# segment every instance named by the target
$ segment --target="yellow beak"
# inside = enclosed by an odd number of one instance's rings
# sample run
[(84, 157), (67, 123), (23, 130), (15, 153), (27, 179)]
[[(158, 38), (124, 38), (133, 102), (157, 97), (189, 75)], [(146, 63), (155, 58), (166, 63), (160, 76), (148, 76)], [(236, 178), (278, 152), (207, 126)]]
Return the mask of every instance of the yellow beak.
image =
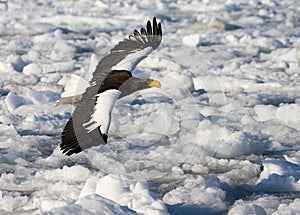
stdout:
[(150, 82), (149, 85), (151, 87), (155, 87), (160, 88), (161, 86), (160, 82), (156, 80), (154, 80)]

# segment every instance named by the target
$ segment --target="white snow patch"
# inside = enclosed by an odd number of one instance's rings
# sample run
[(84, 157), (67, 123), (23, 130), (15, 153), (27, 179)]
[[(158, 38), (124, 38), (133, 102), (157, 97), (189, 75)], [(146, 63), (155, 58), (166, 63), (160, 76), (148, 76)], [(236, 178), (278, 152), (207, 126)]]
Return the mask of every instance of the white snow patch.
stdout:
[(281, 121), (284, 124), (291, 127), (297, 129), (299, 132), (300, 128), (300, 105), (298, 104), (284, 104), (279, 107), (276, 112), (276, 116), (280, 122)]
[(23, 69), (23, 73), (26, 75), (40, 75), (42, 73), (42, 69), (38, 64), (33, 63), (26, 65)]
[[(157, 199), (154, 194), (150, 191), (148, 186), (146, 182), (126, 182), (121, 180), (118, 176), (111, 175), (107, 175), (99, 179), (95, 176), (91, 178), (89, 178), (83, 189), (85, 193), (88, 197), (94, 189), (94, 193), (113, 201), (119, 204), (119, 205), (126, 206), (134, 211), (138, 213), (147, 214), (169, 214), (166, 207), (161, 200)], [(84, 200), (86, 195), (81, 194)], [(81, 198), (77, 201), (80, 202)]]
[(244, 204), (242, 205), (236, 205), (233, 207), (228, 211), (228, 215), (247, 215), (251, 214), (260, 215), (265, 215), (267, 214), (265, 210), (260, 206), (255, 204)]
[(200, 41), (200, 37), (199, 34), (193, 34), (185, 36), (182, 38), (182, 42), (186, 45), (192, 47), (197, 47), (197, 45), (198, 45)]
[[(299, 153), (300, 58), (299, 21), (296, 1), (257, 0), (236, 2), (231, 0), (224, 1), (136, 1), (129, 2), (107, 1), (51, 1), (51, 6), (40, 1), (2, 1), (0, 3), (0, 149), (0, 214), (138, 214), (183, 214), (222, 214), (228, 212), (232, 214), (299, 214)], [(53, 102), (61, 96), (73, 96), (84, 92), (98, 63), (95, 52), (102, 58), (121, 38), (126, 37), (136, 28), (145, 27), (145, 23), (158, 7), (163, 29), (163, 39), (158, 51), (141, 62), (133, 74), (145, 78), (157, 79), (163, 84), (160, 90), (148, 89), (119, 100), (114, 108), (108, 144), (93, 148), (69, 157), (61, 154), (59, 148), (61, 132), (74, 108), (69, 105), (53, 107)], [(119, 68), (131, 68), (151, 49), (127, 57), (127, 61), (119, 64)], [(106, 178), (106, 174), (117, 175), (116, 180)], [(111, 191), (104, 189), (100, 184), (107, 184)], [(96, 191), (112, 199), (110, 200), (98, 195)], [(164, 201), (160, 201), (147, 185)], [(107, 18), (107, 10), (112, 18)], [(165, 203), (169, 203), (167, 210)]]
[(32, 103), (30, 102), (29, 99), (24, 98), (26, 97), (16, 95), (15, 93), (9, 92), (9, 94), (7, 95), (5, 99), (5, 103), (9, 111), (13, 111), (17, 108), (23, 105), (27, 105)]
[(196, 143), (204, 147), (204, 149), (209, 150), (210, 154), (221, 158), (233, 158), (238, 156), (254, 154), (262, 154), (264, 148), (263, 144), (249, 134), (241, 132), (235, 131), (233, 132), (225, 127), (221, 127), (216, 125), (212, 125), (210, 121), (202, 121), (199, 125), (197, 134)]
[(263, 166), (264, 168), (260, 175), (259, 179), (257, 181), (257, 189), (263, 190), (267, 190), (271, 189), (274, 191), (280, 192), (287, 191), (299, 191), (300, 189), (300, 165), (288, 162), (288, 161), (273, 159), (270, 158), (263, 161)]

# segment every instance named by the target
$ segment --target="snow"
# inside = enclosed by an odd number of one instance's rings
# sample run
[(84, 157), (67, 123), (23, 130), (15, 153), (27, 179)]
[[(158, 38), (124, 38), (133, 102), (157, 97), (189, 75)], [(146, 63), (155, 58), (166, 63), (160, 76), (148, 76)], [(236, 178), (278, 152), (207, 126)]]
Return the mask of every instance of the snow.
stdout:
[(169, 214), (166, 207), (161, 200), (157, 199), (156, 197), (149, 189), (146, 182), (141, 181), (131, 185), (131, 186), (126, 185), (124, 182), (115, 176), (108, 175), (98, 180), (95, 192), (99, 195), (118, 203), (121, 205), (127, 206), (131, 209), (139, 213), (146, 214)]
[(193, 34), (185, 36), (182, 38), (182, 42), (186, 45), (191, 47), (195, 47), (199, 44), (200, 38), (198, 34)]
[[(300, 214), (300, 155), (299, 150), (300, 132), (300, 77), (299, 2), (290, 0), (214, 1), (133, 1), (128, 2), (108, 1), (20, 1), (0, 1), (0, 214), (228, 214)], [(138, 77), (159, 80), (161, 88), (146, 89), (116, 101), (112, 113), (111, 123), (108, 133), (108, 144), (94, 147), (69, 157), (60, 153), (61, 133), (75, 107), (71, 105), (59, 105), (54, 107), (56, 101), (75, 100), (84, 92), (100, 59), (114, 46), (125, 37), (146, 24), (154, 15), (162, 23), (163, 37), (160, 47), (141, 62), (133, 74)], [(119, 66), (129, 67), (130, 62)]]
[(24, 105), (27, 104), (25, 103), (30, 104), (30, 102), (28, 99), (26, 102), (26, 98), (25, 98), (21, 96), (19, 96), (11, 92), (9, 92), (5, 99), (5, 103), (7, 107), (7, 108), (9, 111), (13, 111), (19, 107)]
[(137, 214), (137, 213), (124, 206), (120, 206), (120, 205), (114, 202), (104, 198), (96, 194), (94, 194), (79, 199), (75, 204), (71, 205), (61, 206), (63, 205), (56, 205), (59, 206), (49, 211), (40, 214), (71, 214), (76, 214), (80, 211), (80, 214), (88, 215), (97, 214), (102, 214), (113, 215), (117, 214), (124, 215), (133, 214)]

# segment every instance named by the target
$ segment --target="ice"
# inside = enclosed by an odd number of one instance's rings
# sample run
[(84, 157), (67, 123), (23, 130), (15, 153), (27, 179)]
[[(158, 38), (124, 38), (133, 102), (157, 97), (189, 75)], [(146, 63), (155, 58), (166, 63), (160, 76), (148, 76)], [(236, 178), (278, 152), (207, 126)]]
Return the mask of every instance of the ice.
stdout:
[(11, 63), (11, 64), (16, 71), (21, 72), (25, 66), (26, 64), (22, 58), (23, 57), (12, 55), (11, 55), (7, 57), (6, 62)]
[(26, 75), (38, 75), (42, 73), (42, 69), (38, 64), (33, 63), (26, 65), (23, 69), (23, 73)]
[(38, 178), (42, 178), (46, 177), (51, 181), (74, 181), (72, 182), (85, 181), (89, 176), (89, 170), (81, 166), (75, 166), (69, 167), (65, 166), (61, 169), (57, 169), (56, 171), (47, 171), (47, 170), (37, 173), (36, 176)]
[[(209, 185), (212, 182), (205, 182), (204, 178), (199, 175), (196, 179), (192, 180), (188, 178), (184, 182), (184, 186), (179, 187), (169, 192), (164, 196), (163, 201), (171, 205), (181, 205), (178, 203), (183, 203), (183, 206), (179, 206), (174, 209), (173, 213), (182, 213), (186, 211), (182, 207), (185, 205), (187, 212), (189, 207), (195, 206), (194, 211), (196, 213), (210, 213), (221, 210), (225, 209), (225, 204), (224, 206), (223, 200), (225, 197), (224, 192), (216, 186), (217, 187)], [(197, 209), (196, 205), (201, 206), (202, 210)], [(216, 180), (214, 183), (219, 184)], [(206, 209), (206, 205), (211, 207), (207, 208)]]
[(11, 74), (16, 72), (11, 63), (3, 62), (0, 61), (0, 73), (3, 75), (11, 73), (9, 74)]
[(276, 107), (271, 105), (256, 105), (254, 108), (254, 110), (257, 116), (257, 121), (263, 121), (274, 120), (276, 117)]
[[(79, 195), (84, 199), (85, 197), (95, 193), (105, 198), (113, 201), (121, 205), (126, 206), (131, 209), (139, 213), (146, 214), (168, 214), (167, 210), (164, 204), (159, 200), (158, 200), (154, 194), (150, 192), (146, 182), (127, 182), (122, 180), (117, 176), (111, 175), (107, 175), (99, 179), (100, 178), (96, 176), (88, 179), (83, 189), (85, 191)], [(77, 201), (81, 202), (81, 198)], [(127, 183), (132, 184), (127, 186)]]
[[(100, 192), (106, 193), (102, 191), (104, 190), (102, 189), (108, 189), (111, 187), (107, 187), (101, 188), (100, 185), (102, 185), (104, 181), (105, 183), (105, 179), (101, 179), (101, 181), (99, 181), (100, 177), (100, 176), (95, 175), (90, 177), (86, 180), (86, 181), (80, 193), (79, 198), (79, 199), (81, 198), (95, 193), (96, 188), (98, 185), (98, 181), (100, 182), (99, 188)], [(110, 195), (109, 192), (108, 195)], [(113, 189), (112, 187), (111, 189)]]
[[(299, 30), (299, 2), (290, 0), (214, 1), (136, 1), (127, 2), (111, 1), (62, 1), (54, 0), (50, 2), (9, 0), (0, 2), (0, 214), (228, 214), (299, 214), (300, 167), (299, 140), (300, 121)], [(159, 89), (147, 89), (118, 100), (113, 108), (111, 125), (108, 134), (108, 144), (94, 147), (76, 155), (68, 156), (62, 154), (59, 148), (62, 130), (75, 109), (74, 105), (61, 105), (54, 107), (56, 101), (80, 96), (85, 90), (100, 59), (106, 55), (110, 49), (135, 29), (139, 29), (155, 15), (162, 22), (163, 38), (161, 46), (139, 64), (133, 74), (141, 78), (158, 79), (163, 87)]]
[(104, 198), (96, 194), (93, 194), (80, 199), (73, 205), (71, 205), (55, 208), (49, 211), (40, 214), (71, 214), (75, 214), (79, 213), (84, 215), (101, 214), (113, 215), (118, 214), (123, 215), (134, 214), (138, 214), (127, 207), (121, 206), (114, 202)]
[(284, 203), (280, 203), (280, 201), (283, 200), (283, 197), (266, 196), (268, 197), (263, 197), (256, 199), (258, 200), (250, 201), (243, 201), (241, 200), (235, 203), (235, 205), (229, 210), (229, 214), (241, 214), (241, 212), (244, 212), (244, 214), (277, 214), (288, 214), (292, 213), (296, 214), (299, 213), (299, 197), (294, 200), (288, 200)]
[(283, 155), (283, 157), (284, 157), (286, 161), (296, 164), (298, 164), (299, 166), (300, 162), (299, 158), (295, 157), (292, 158), (286, 155)]
[(257, 182), (258, 184), (257, 186), (261, 189), (268, 189), (272, 187), (273, 191), (277, 191), (278, 192), (284, 190), (295, 191), (299, 191), (300, 187), (299, 185), (300, 171), (300, 166), (297, 164), (292, 163), (288, 161), (284, 161), (273, 159), (268, 159), (262, 162), (264, 168)]
[(21, 96), (19, 96), (11, 92), (6, 96), (5, 101), (5, 103), (7, 107), (7, 108), (9, 111), (13, 111), (19, 107), (26, 104), (30, 104), (31, 103), (30, 100), (25, 98)]
[(46, 199), (41, 202), (41, 211), (48, 211), (54, 208), (57, 208), (62, 207), (68, 205), (68, 202), (60, 200)]
[(7, 211), (12, 211), (17, 209), (23, 206), (27, 203), (28, 203), (28, 197), (18, 195), (14, 196), (6, 195), (2, 192), (4, 191), (0, 191), (0, 210)]
[(200, 164), (195, 164), (191, 167), (191, 171), (197, 174), (199, 174), (208, 173), (209, 169), (206, 167)]
[(291, 213), (295, 213), (295, 214), (299, 213), (299, 209), (300, 199), (298, 198), (293, 201), (289, 203), (283, 204), (282, 204), (278, 207), (278, 211), (273, 213), (276, 215), (278, 214)]
[(255, 204), (247, 204), (242, 205), (237, 205), (230, 209), (228, 213), (230, 215), (238, 215), (236, 214), (243, 215), (247, 215), (251, 214), (260, 215), (265, 215), (267, 214), (265, 210), (262, 207)]
[(186, 36), (182, 38), (182, 42), (186, 45), (191, 47), (195, 47), (199, 44), (200, 40), (200, 38), (198, 34), (192, 34), (187, 36)]
[[(203, 146), (208, 150), (209, 150), (211, 154), (221, 158), (232, 158), (243, 155), (258, 154), (262, 154), (264, 148), (263, 144), (257, 141), (257, 139), (249, 134), (240, 132), (233, 132), (226, 128), (218, 126), (213, 125), (208, 122), (202, 121), (199, 125), (198, 129), (197, 138), (197, 143)], [(214, 131), (213, 133), (210, 131)]]
[(118, 196), (125, 192), (128, 192), (129, 189), (125, 187), (124, 186), (120, 180), (118, 178), (111, 176), (108, 175), (100, 179), (97, 183), (96, 189), (96, 193), (108, 199), (115, 200), (113, 199), (117, 199)]
[(277, 109), (276, 116), (280, 122), (281, 122), (286, 125), (296, 129), (299, 130), (300, 128), (300, 114), (299, 116), (300, 106), (297, 104), (284, 104), (286, 105), (282, 105)]

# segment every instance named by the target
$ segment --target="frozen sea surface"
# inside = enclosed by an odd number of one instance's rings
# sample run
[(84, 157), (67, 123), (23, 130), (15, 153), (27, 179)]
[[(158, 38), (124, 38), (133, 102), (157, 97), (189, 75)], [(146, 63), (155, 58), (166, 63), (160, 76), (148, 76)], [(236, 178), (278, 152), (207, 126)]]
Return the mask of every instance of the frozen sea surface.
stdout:
[[(85, 1), (46, 1), (32, 0), (28, 1), (2, 0), (0, 6), (0, 214), (227, 214), (300, 214), (300, 208), (300, 33), (300, 2), (291, 0), (220, 1), (179, 1), (167, 0), (145, 1)], [(141, 91), (117, 101), (113, 113), (108, 145), (95, 147), (70, 157), (61, 154), (59, 148), (61, 132), (74, 109), (71, 105), (53, 106), (58, 98), (83, 92), (99, 59), (106, 55), (111, 48), (135, 29), (143, 26), (155, 15), (163, 24), (163, 40), (160, 48), (140, 64), (134, 73), (137, 77), (158, 79), (163, 88)]]

